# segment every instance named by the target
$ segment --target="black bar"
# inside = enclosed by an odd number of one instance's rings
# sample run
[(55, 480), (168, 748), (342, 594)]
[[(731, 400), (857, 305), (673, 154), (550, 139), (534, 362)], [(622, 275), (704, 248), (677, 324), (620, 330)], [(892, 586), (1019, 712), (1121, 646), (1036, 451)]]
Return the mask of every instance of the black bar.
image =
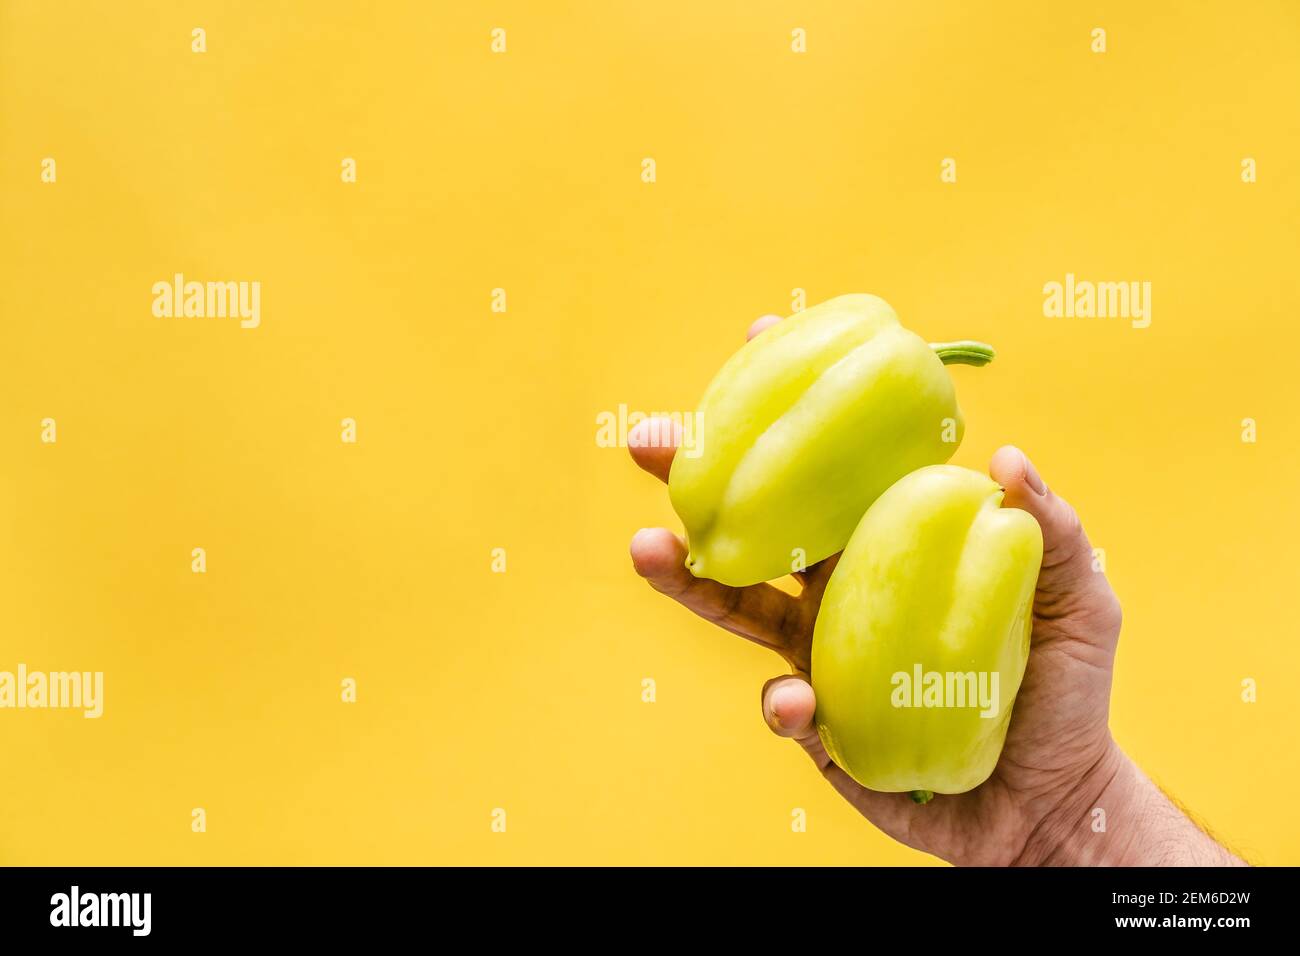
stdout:
[[(836, 935), (893, 931), (920, 934), (917, 939), (993, 939), (1002, 934), (1045, 930), (1069, 939), (1103, 934), (1117, 938), (1185, 940), (1197, 936), (1229, 944), (1246, 933), (1285, 931), (1297, 880), (1295, 869), (1139, 869), (959, 870), (937, 867), (900, 869), (537, 869), (40, 868), (0, 870), (0, 921), (7, 942), (24, 939), (45, 943), (160, 942), (373, 941), (430, 933), (450, 944), (450, 931), (491, 936), (534, 932), (537, 944), (588, 938), (608, 941), (690, 933), (692, 939), (772, 940), (776, 934), (816, 941), (832, 926)], [(118, 914), (118, 926), (51, 925), (70, 921), (73, 886), (80, 904), (78, 919)], [(144, 897), (103, 899), (102, 894), (149, 894), (148, 935), (143, 934)]]

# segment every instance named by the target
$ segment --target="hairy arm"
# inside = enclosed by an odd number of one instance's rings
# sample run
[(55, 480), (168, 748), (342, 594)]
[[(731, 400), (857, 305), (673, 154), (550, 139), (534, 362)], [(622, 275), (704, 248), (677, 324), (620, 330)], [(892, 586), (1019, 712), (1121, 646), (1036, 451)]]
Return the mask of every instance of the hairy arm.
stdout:
[(1099, 762), (1072, 799), (1032, 837), (1020, 862), (1031, 864), (1078, 866), (1242, 866), (1249, 865), (1197, 825), (1187, 812), (1162, 791), (1137, 765), (1112, 743), (1105, 758)]

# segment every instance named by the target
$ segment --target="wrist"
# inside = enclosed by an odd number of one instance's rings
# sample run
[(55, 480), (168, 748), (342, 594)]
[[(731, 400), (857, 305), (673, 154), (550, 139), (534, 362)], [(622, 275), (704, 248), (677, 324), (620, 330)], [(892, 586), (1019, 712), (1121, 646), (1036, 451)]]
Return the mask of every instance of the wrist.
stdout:
[(1066, 801), (1046, 818), (1035, 834), (1040, 834), (1038, 862), (1048, 865), (1093, 866), (1247, 865), (1198, 827), (1110, 740), (1101, 758), (1083, 776)]
[(1143, 830), (1150, 784), (1131, 760), (1110, 739), (1104, 756), (1084, 778), (1077, 792), (1081, 798), (1063, 809), (1061, 828), (1062, 838), (1049, 862), (1059, 865), (1078, 866), (1116, 866), (1137, 865), (1142, 854)]
[(1140, 771), (1108, 736), (1100, 755), (1080, 776), (1072, 780), (1066, 790), (1041, 819), (1018, 862), (1030, 865), (1083, 866), (1126, 865), (1122, 861), (1132, 855), (1139, 829), (1132, 824), (1142, 815), (1141, 805), (1145, 797)]

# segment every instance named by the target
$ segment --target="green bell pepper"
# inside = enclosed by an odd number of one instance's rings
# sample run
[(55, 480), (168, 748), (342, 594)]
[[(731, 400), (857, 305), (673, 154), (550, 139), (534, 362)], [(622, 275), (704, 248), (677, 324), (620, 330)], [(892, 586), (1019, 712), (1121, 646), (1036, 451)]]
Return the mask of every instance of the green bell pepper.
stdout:
[(703, 444), (694, 454), (677, 453), (668, 482), (672, 504), (686, 527), (689, 549), (687, 565), (693, 574), (736, 586), (752, 584), (787, 574), (841, 551), (869, 505), (900, 477), (922, 466), (948, 461), (962, 439), (965, 424), (944, 364), (985, 364), (994, 356), (991, 347), (973, 341), (931, 345), (901, 326), (892, 308), (879, 297), (844, 295), (806, 310), (757, 335), (725, 364), (706, 391), (699, 407)]
[(997, 764), (1029, 653), (1033, 601), (1043, 550), (1041, 530), (1026, 511), (1000, 507), (1004, 490), (981, 473), (949, 465), (933, 465), (909, 474), (887, 490), (863, 516), (828, 583), (815, 625), (811, 677), (817, 700), (816, 724), (830, 757), (861, 784), (876, 791), (911, 792), (919, 803), (936, 793), (962, 793), (984, 783)]

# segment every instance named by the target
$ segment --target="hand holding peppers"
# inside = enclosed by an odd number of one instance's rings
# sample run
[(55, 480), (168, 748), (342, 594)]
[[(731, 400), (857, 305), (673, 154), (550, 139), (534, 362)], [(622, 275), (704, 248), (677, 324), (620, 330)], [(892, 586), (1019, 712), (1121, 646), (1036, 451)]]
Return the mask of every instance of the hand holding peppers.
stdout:
[[(1042, 529), (1043, 559), (1034, 595), (1029, 656), (1002, 752), (989, 778), (978, 788), (918, 806), (908, 794), (869, 790), (831, 760), (813, 723), (817, 705), (809, 678), (814, 625), (838, 556), (833, 556), (801, 573), (802, 592), (794, 597), (766, 583), (737, 588), (694, 576), (685, 568), (686, 544), (667, 529), (642, 529), (630, 546), (635, 569), (655, 588), (710, 621), (778, 652), (795, 672), (771, 679), (762, 690), (764, 719), (776, 734), (796, 739), (835, 788), (868, 819), (894, 839), (958, 864), (1242, 865), (1240, 860), (1202, 832), (1153, 785), (1111, 739), (1107, 720), (1112, 669), (1120, 625), (1120, 607), (1103, 574), (1093, 572), (1091, 547), (1072, 508), (1048, 489), (1022, 452), (1009, 446), (994, 454), (989, 475), (1004, 491), (1002, 506), (1027, 511)], [(630, 449), (639, 466), (667, 482), (675, 450), (650, 444), (647, 437), (663, 424), (646, 422), (631, 436)], [(1093, 808), (1104, 803), (1113, 826), (1099, 834), (1091, 825)], [(779, 320), (771, 316), (756, 323), (750, 337)]]

